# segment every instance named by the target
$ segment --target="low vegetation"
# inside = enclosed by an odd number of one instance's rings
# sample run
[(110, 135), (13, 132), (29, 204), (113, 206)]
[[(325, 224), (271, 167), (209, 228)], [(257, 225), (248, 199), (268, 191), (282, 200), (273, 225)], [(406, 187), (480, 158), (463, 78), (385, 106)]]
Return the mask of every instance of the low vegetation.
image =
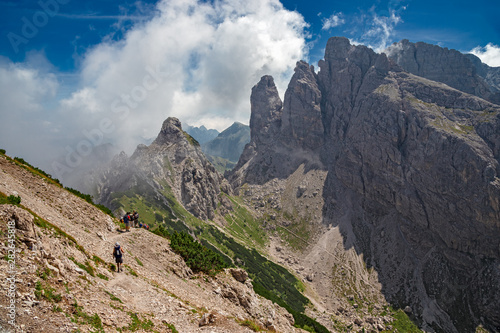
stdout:
[(131, 331), (133, 332), (141, 330), (149, 331), (154, 327), (154, 323), (150, 320), (148, 319), (140, 320), (137, 314), (130, 312), (129, 311), (129, 315), (131, 318), (131, 323), (121, 331)]
[(90, 315), (83, 311), (83, 307), (79, 306), (76, 301), (72, 305), (72, 316), (73, 314), (72, 322), (79, 324), (89, 325), (93, 328), (93, 332), (98, 333), (105, 333), (101, 318), (96, 314)]
[(195, 240), (187, 233), (174, 231), (170, 236), (171, 244), (172, 249), (177, 253), (182, 256), (186, 263), (195, 273), (199, 272), (203, 272), (210, 275), (214, 275), (229, 266), (224, 261), (219, 254), (204, 246)]
[(62, 298), (61, 294), (56, 293), (56, 290), (53, 288), (48, 284), (42, 284), (42, 282), (38, 280), (35, 284), (35, 296), (38, 300), (43, 299), (48, 300), (46, 301), (58, 303), (61, 302)]
[(75, 263), (78, 267), (87, 272), (90, 276), (94, 277), (96, 276), (95, 271), (91, 264), (87, 261), (86, 260), (85, 264), (80, 263), (73, 257), (69, 257), (69, 259)]

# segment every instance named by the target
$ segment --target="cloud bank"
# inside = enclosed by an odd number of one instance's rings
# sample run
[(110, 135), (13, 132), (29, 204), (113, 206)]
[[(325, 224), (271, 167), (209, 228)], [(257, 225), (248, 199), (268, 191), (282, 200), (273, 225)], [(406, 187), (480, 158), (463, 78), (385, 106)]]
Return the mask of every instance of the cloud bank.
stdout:
[[(44, 167), (58, 157), (47, 153), (42, 156), (29, 148), (31, 142), (43, 136), (63, 155), (70, 151), (84, 156), (95, 143), (113, 142), (129, 152), (140, 142), (157, 135), (164, 119), (174, 116), (191, 125), (203, 125), (221, 130), (236, 121), (248, 122), (250, 111), (249, 99), (252, 86), (265, 74), (273, 75), (279, 91), (283, 95), (296, 62), (307, 57), (307, 46), (305, 40), (307, 24), (299, 13), (285, 9), (278, 0), (218, 0), (211, 2), (192, 0), (162, 0), (157, 5), (151, 20), (137, 24), (127, 31), (121, 40), (115, 41), (107, 38), (87, 51), (83, 56), (77, 78), (77, 87), (62, 100), (58, 100), (58, 93), (62, 89), (58, 73), (42, 73), (24, 64), (17, 64), (4, 60), (0, 61), (1, 108), (16, 110), (10, 114), (2, 114), (2, 123), (18, 123), (27, 118), (26, 127), (20, 127), (23, 136), (15, 149)], [(32, 132), (29, 123), (46, 124), (38, 131)], [(0, 137), (3, 143), (7, 139), (5, 132)]]
[(482, 62), (492, 67), (500, 67), (500, 46), (495, 45), (491, 43), (490, 43), (485, 46), (486, 47), (481, 47), (479, 46), (475, 48), (470, 51), (469, 52), (480, 58)]

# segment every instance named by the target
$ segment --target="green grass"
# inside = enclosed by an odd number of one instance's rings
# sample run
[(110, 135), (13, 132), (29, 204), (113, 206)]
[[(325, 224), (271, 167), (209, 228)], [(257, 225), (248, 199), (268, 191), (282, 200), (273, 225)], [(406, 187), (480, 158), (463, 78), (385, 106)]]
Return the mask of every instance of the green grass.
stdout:
[(189, 143), (194, 146), (200, 146), (199, 142), (190, 135), (187, 132), (183, 131), (183, 134)]
[(389, 332), (401, 332), (414, 333), (418, 333), (422, 332), (410, 319), (403, 310), (398, 310), (392, 315), (395, 320), (390, 324), (392, 325), (394, 329)]
[(61, 302), (62, 298), (61, 294), (57, 294), (55, 289), (50, 286), (50, 285), (46, 284), (42, 284), (40, 280), (35, 283), (35, 297), (38, 299), (45, 299), (50, 302), (54, 302), (58, 303)]
[(88, 261), (85, 262), (85, 264), (80, 263), (73, 257), (71, 257), (67, 258), (74, 262), (77, 266), (85, 271), (90, 275), (93, 277), (95, 277), (95, 271), (94, 269)]
[(98, 266), (99, 264), (106, 265), (106, 262), (102, 259), (99, 257), (95, 255), (93, 255), (92, 260), (93, 262), (94, 260), (95, 265)]
[(90, 315), (83, 311), (83, 307), (79, 306), (76, 301), (72, 304), (73, 310), (73, 316), (72, 321), (78, 324), (89, 325), (93, 328), (92, 332), (99, 333), (105, 333), (104, 328), (101, 319), (98, 314)]
[(230, 200), (234, 209), (224, 216), (225, 220), (229, 223), (226, 229), (230, 234), (244, 244), (254, 247), (256, 246), (262, 249), (265, 247), (267, 240), (267, 233), (263, 230), (261, 221), (254, 218), (254, 217), (245, 207), (241, 199), (237, 197), (230, 196), (224, 193), (219, 194), (225, 196)]
[(48, 280), (48, 278), (50, 278), (52, 274), (49, 268), (46, 267), (42, 270), (38, 269), (36, 273), (42, 280)]
[(109, 279), (108, 277), (100, 273), (96, 274), (96, 276), (104, 280), (108, 281)]
[(166, 327), (170, 329), (172, 333), (179, 333), (173, 324), (168, 323), (164, 321), (164, 323), (163, 321), (164, 325), (168, 326)]
[(127, 269), (130, 274), (135, 277), (138, 277), (138, 275), (130, 266), (126, 265), (124, 265)]
[(175, 231), (171, 235), (171, 248), (177, 253), (182, 256), (187, 265), (196, 273), (199, 272), (203, 272), (209, 275), (214, 275), (227, 267), (227, 265), (218, 253), (217, 253), (197, 242), (188, 234), (184, 232), (178, 233)]
[(111, 297), (109, 298), (113, 301), (116, 301), (122, 304), (123, 304), (123, 301), (122, 300), (111, 293), (105, 290), (105, 294), (106, 293)]
[(237, 320), (237, 322), (242, 326), (244, 326), (249, 328), (255, 332), (259, 332), (264, 331), (266, 330), (263, 328), (254, 321), (252, 320), (246, 319), (241, 321)]
[(143, 263), (136, 257), (134, 257), (134, 258), (139, 266), (143, 266)]
[(129, 312), (129, 316), (131, 317), (131, 323), (126, 327), (123, 329), (128, 330), (134, 332), (140, 330), (150, 331), (154, 326), (154, 323), (150, 320), (148, 319), (140, 320), (136, 313)]

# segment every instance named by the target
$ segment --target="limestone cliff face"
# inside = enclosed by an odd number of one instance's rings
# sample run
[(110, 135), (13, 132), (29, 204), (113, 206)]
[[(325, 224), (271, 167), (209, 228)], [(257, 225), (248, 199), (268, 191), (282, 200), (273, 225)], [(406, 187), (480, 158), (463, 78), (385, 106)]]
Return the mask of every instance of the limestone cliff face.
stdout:
[(407, 40), (403, 40), (398, 43), (392, 44), (385, 52), (406, 71), (416, 75), (447, 84), (451, 87), (493, 102), (500, 102), (499, 85), (499, 73), (497, 68), (492, 68), (484, 64), (476, 57), (472, 55), (465, 55), (457, 51), (421, 42), (416, 43), (412, 43)]
[[(500, 107), (485, 100), (462, 92), (440, 83), (408, 73), (384, 54), (377, 54), (367, 47), (351, 45), (346, 38), (330, 38), (318, 75), (304, 62), (299, 63), (286, 93), (282, 112), (275, 112), (268, 105), (280, 105), (273, 93), (272, 102), (263, 100), (268, 95), (259, 93), (272, 80), (267, 76), (255, 87), (252, 96), (252, 115), (259, 113), (260, 122), (251, 122), (252, 137), (230, 179), (236, 188), (245, 183), (262, 185), (272, 177), (286, 178), (302, 163), (328, 172), (323, 191), (323, 223), (338, 227), (344, 236), (344, 247), (353, 247), (362, 254), (367, 265), (377, 270), (384, 295), (398, 306), (412, 306), (414, 319), (425, 329), (451, 332), (471, 332), (480, 323), (495, 331), (500, 327), (500, 224), (500, 175), (499, 159)], [(264, 128), (264, 137), (276, 139), (262, 141), (259, 124)], [(489, 89), (485, 83), (476, 93), (481, 93)], [(437, 63), (426, 65), (424, 69), (437, 67)], [(265, 177), (262, 172), (276, 170)], [(451, 74), (456, 68), (445, 69)], [(270, 125), (264, 119), (273, 119)]]
[(182, 130), (180, 121), (175, 118), (168, 118), (163, 124), (158, 136), (150, 146), (139, 145), (133, 155), (129, 158), (123, 153), (114, 158), (108, 171), (103, 174), (99, 191), (100, 195), (99, 202), (112, 206), (113, 193), (120, 193), (132, 190), (147, 193), (151, 196), (165, 205), (170, 205), (164, 196), (165, 191), (171, 192), (182, 205), (195, 216), (202, 219), (212, 219), (219, 200), (218, 196), (221, 190), (229, 192), (230, 186), (205, 157), (196, 141)]

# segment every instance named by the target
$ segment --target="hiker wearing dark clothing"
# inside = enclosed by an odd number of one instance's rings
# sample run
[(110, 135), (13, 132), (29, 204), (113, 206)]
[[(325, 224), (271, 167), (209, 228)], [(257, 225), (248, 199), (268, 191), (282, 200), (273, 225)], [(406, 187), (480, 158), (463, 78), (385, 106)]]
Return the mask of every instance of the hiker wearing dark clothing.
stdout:
[(133, 222), (133, 226), (137, 228), (139, 224), (139, 215), (137, 211), (134, 211), (132, 216)]
[(127, 212), (123, 217), (122, 219), (125, 225), (125, 227), (126, 231), (130, 231), (130, 212)]
[(113, 252), (113, 256), (115, 259), (117, 266), (117, 272), (120, 272), (121, 270), (121, 265), (123, 262), (123, 251), (121, 248), (119, 243), (117, 242), (115, 245)]

